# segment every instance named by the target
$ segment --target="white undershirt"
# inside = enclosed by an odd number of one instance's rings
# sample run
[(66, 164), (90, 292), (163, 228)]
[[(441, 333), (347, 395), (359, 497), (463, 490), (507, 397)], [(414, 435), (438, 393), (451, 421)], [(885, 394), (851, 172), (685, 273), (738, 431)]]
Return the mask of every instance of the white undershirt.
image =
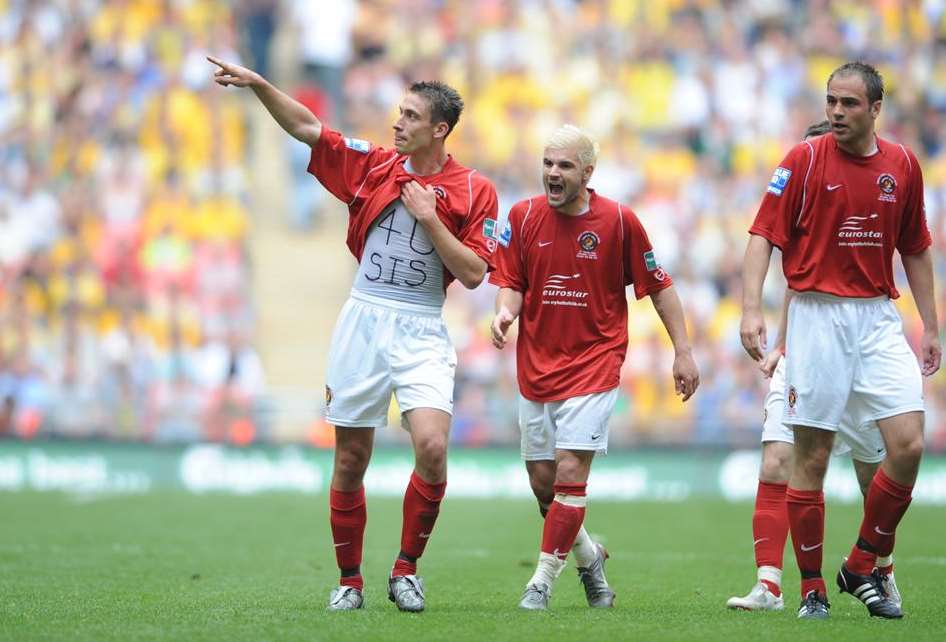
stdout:
[[(443, 282), (444, 269), (443, 264), (432, 243), (426, 230), (405, 207), (401, 200), (397, 199), (387, 206), (370, 226), (361, 260), (353, 285), (352, 290), (377, 298), (427, 307), (442, 308), (445, 296)], [(404, 167), (410, 172), (409, 160)]]

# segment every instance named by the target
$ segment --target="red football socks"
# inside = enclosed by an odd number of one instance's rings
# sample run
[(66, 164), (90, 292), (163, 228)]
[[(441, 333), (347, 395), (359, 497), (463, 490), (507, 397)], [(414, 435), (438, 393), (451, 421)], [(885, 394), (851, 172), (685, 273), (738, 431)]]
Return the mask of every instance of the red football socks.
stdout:
[[(769, 566), (782, 569), (784, 549), (789, 529), (788, 517), (786, 505), (786, 494), (787, 484), (770, 483), (759, 480), (752, 523), (755, 557), (757, 567)], [(779, 585), (769, 580), (761, 580), (775, 596), (780, 596), (781, 592)]]
[(912, 486), (904, 486), (892, 480), (880, 467), (870, 485), (865, 504), (864, 518), (861, 525), (857, 542), (852, 549), (846, 565), (850, 572), (860, 575), (869, 575), (875, 564), (876, 556), (888, 556), (893, 550), (896, 529), (912, 500)]
[(796, 558), (801, 575), (801, 593), (804, 598), (810, 591), (815, 591), (826, 595), (826, 586), (821, 574), (823, 555), (824, 529), (824, 496), (822, 490), (799, 490), (788, 487), (786, 491), (786, 506)]
[(392, 569), (392, 576), (416, 575), (416, 561), (423, 554), (437, 518), (440, 504), (445, 492), (446, 482), (432, 484), (425, 481), (414, 470), (404, 496), (401, 550)]
[(554, 484), (555, 498), (549, 509), (544, 522), (541, 551), (554, 556), (561, 560), (566, 559), (584, 520), (586, 501), (586, 484)]
[(354, 491), (330, 490), (330, 521), (337, 563), (341, 573), (340, 585), (363, 589), (363, 578), (360, 571), (363, 551), (363, 542), (367, 516), (364, 488), (362, 487)]

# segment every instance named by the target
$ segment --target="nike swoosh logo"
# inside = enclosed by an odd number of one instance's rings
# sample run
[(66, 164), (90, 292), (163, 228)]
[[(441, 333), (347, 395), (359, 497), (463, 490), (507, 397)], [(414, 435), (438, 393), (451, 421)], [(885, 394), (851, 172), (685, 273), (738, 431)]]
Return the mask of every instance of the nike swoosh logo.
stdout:
[(566, 559), (567, 557), (567, 553), (561, 553), (558, 548), (555, 548), (552, 553), (556, 558), (561, 559)]
[(337, 548), (346, 545), (350, 544), (352, 542), (348, 541), (350, 542), (346, 542), (334, 544), (334, 547)]
[(539, 242), (538, 245), (540, 247), (544, 247), (551, 244), (553, 242), (549, 241), (545, 241), (547, 242)]
[(882, 530), (877, 526), (876, 525), (874, 529), (876, 533), (877, 533), (884, 536), (890, 536), (894, 535), (894, 532), (886, 532)]
[(419, 534), (419, 538), (421, 538), (425, 539), (430, 537), (431, 533), (427, 532), (429, 533), (421, 533)]
[(753, 546), (757, 546), (760, 543), (769, 539), (770, 538), (761, 538), (757, 540), (756, 539), (753, 543)]
[(828, 185), (826, 186), (828, 191), (833, 191), (843, 186), (843, 184), (835, 184), (833, 185)]
[(801, 545), (800, 546), (801, 551), (805, 552), (809, 552), (814, 550), (822, 546), (823, 543), (821, 543), (811, 546), (807, 546), (803, 544)]

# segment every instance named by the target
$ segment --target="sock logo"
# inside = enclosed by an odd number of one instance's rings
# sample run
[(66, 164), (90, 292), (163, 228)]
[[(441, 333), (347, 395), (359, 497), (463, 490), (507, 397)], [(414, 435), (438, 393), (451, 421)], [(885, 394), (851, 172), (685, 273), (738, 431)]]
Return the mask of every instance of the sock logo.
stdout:
[(875, 532), (881, 535), (886, 536), (890, 536), (894, 535), (894, 532), (886, 532), (880, 529), (879, 526), (875, 525), (875, 529), (874, 527)]
[(429, 532), (425, 533), (419, 533), (419, 538), (426, 539), (430, 537), (431, 533)]
[(553, 550), (552, 555), (554, 556), (558, 559), (563, 560), (567, 558), (567, 552), (565, 553), (561, 553), (557, 547)]
[(756, 539), (753, 543), (753, 546), (757, 546), (760, 543), (769, 539), (770, 538), (761, 538), (757, 540)]
[(350, 542), (346, 542), (338, 543), (334, 544), (334, 547), (337, 548), (350, 544), (352, 542), (348, 541)]
[(803, 544), (799, 545), (802, 552), (809, 552), (814, 550), (822, 546), (823, 543), (818, 543), (818, 544), (811, 546), (807, 546)]

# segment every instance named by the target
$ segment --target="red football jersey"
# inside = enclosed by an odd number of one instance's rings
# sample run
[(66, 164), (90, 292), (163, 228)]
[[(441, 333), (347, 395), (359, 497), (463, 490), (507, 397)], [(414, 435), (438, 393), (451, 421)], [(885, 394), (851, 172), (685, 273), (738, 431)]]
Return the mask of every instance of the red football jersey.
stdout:
[(894, 248), (904, 255), (919, 253), (932, 244), (925, 217), (922, 173), (916, 158), (907, 147), (877, 138), (878, 151), (869, 157), (855, 157), (841, 150), (831, 133), (797, 144), (775, 171), (750, 232), (761, 236), (782, 249), (784, 272), (790, 289), (797, 291), (814, 291), (845, 297), (899, 296), (894, 283), (892, 260)]
[[(498, 207), (496, 192), (492, 183), (476, 171), (460, 165), (450, 155), (439, 174), (415, 177), (403, 168), (408, 157), (395, 151), (374, 146), (360, 139), (347, 138), (323, 125), (319, 140), (313, 147), (308, 170), (337, 198), (347, 204), (350, 213), (347, 243), (353, 255), (360, 261), (368, 231), (372, 223), (389, 204), (400, 197), (401, 185), (412, 180), (433, 188), (437, 195), (437, 214), (451, 233), (487, 263), (487, 270), (493, 270), (493, 253), (497, 245), (499, 232), (497, 222)], [(445, 268), (444, 287), (455, 277)]]
[(551, 209), (544, 194), (513, 205), (497, 251), (497, 270), (489, 276), (491, 283), (524, 293), (517, 348), (517, 369), (520, 392), (528, 400), (548, 402), (609, 390), (617, 386), (628, 343), (626, 286), (632, 284), (638, 299), (672, 285), (672, 279), (657, 263), (648, 236), (636, 215), (628, 208), (590, 191), (589, 211), (580, 216), (568, 216)]

